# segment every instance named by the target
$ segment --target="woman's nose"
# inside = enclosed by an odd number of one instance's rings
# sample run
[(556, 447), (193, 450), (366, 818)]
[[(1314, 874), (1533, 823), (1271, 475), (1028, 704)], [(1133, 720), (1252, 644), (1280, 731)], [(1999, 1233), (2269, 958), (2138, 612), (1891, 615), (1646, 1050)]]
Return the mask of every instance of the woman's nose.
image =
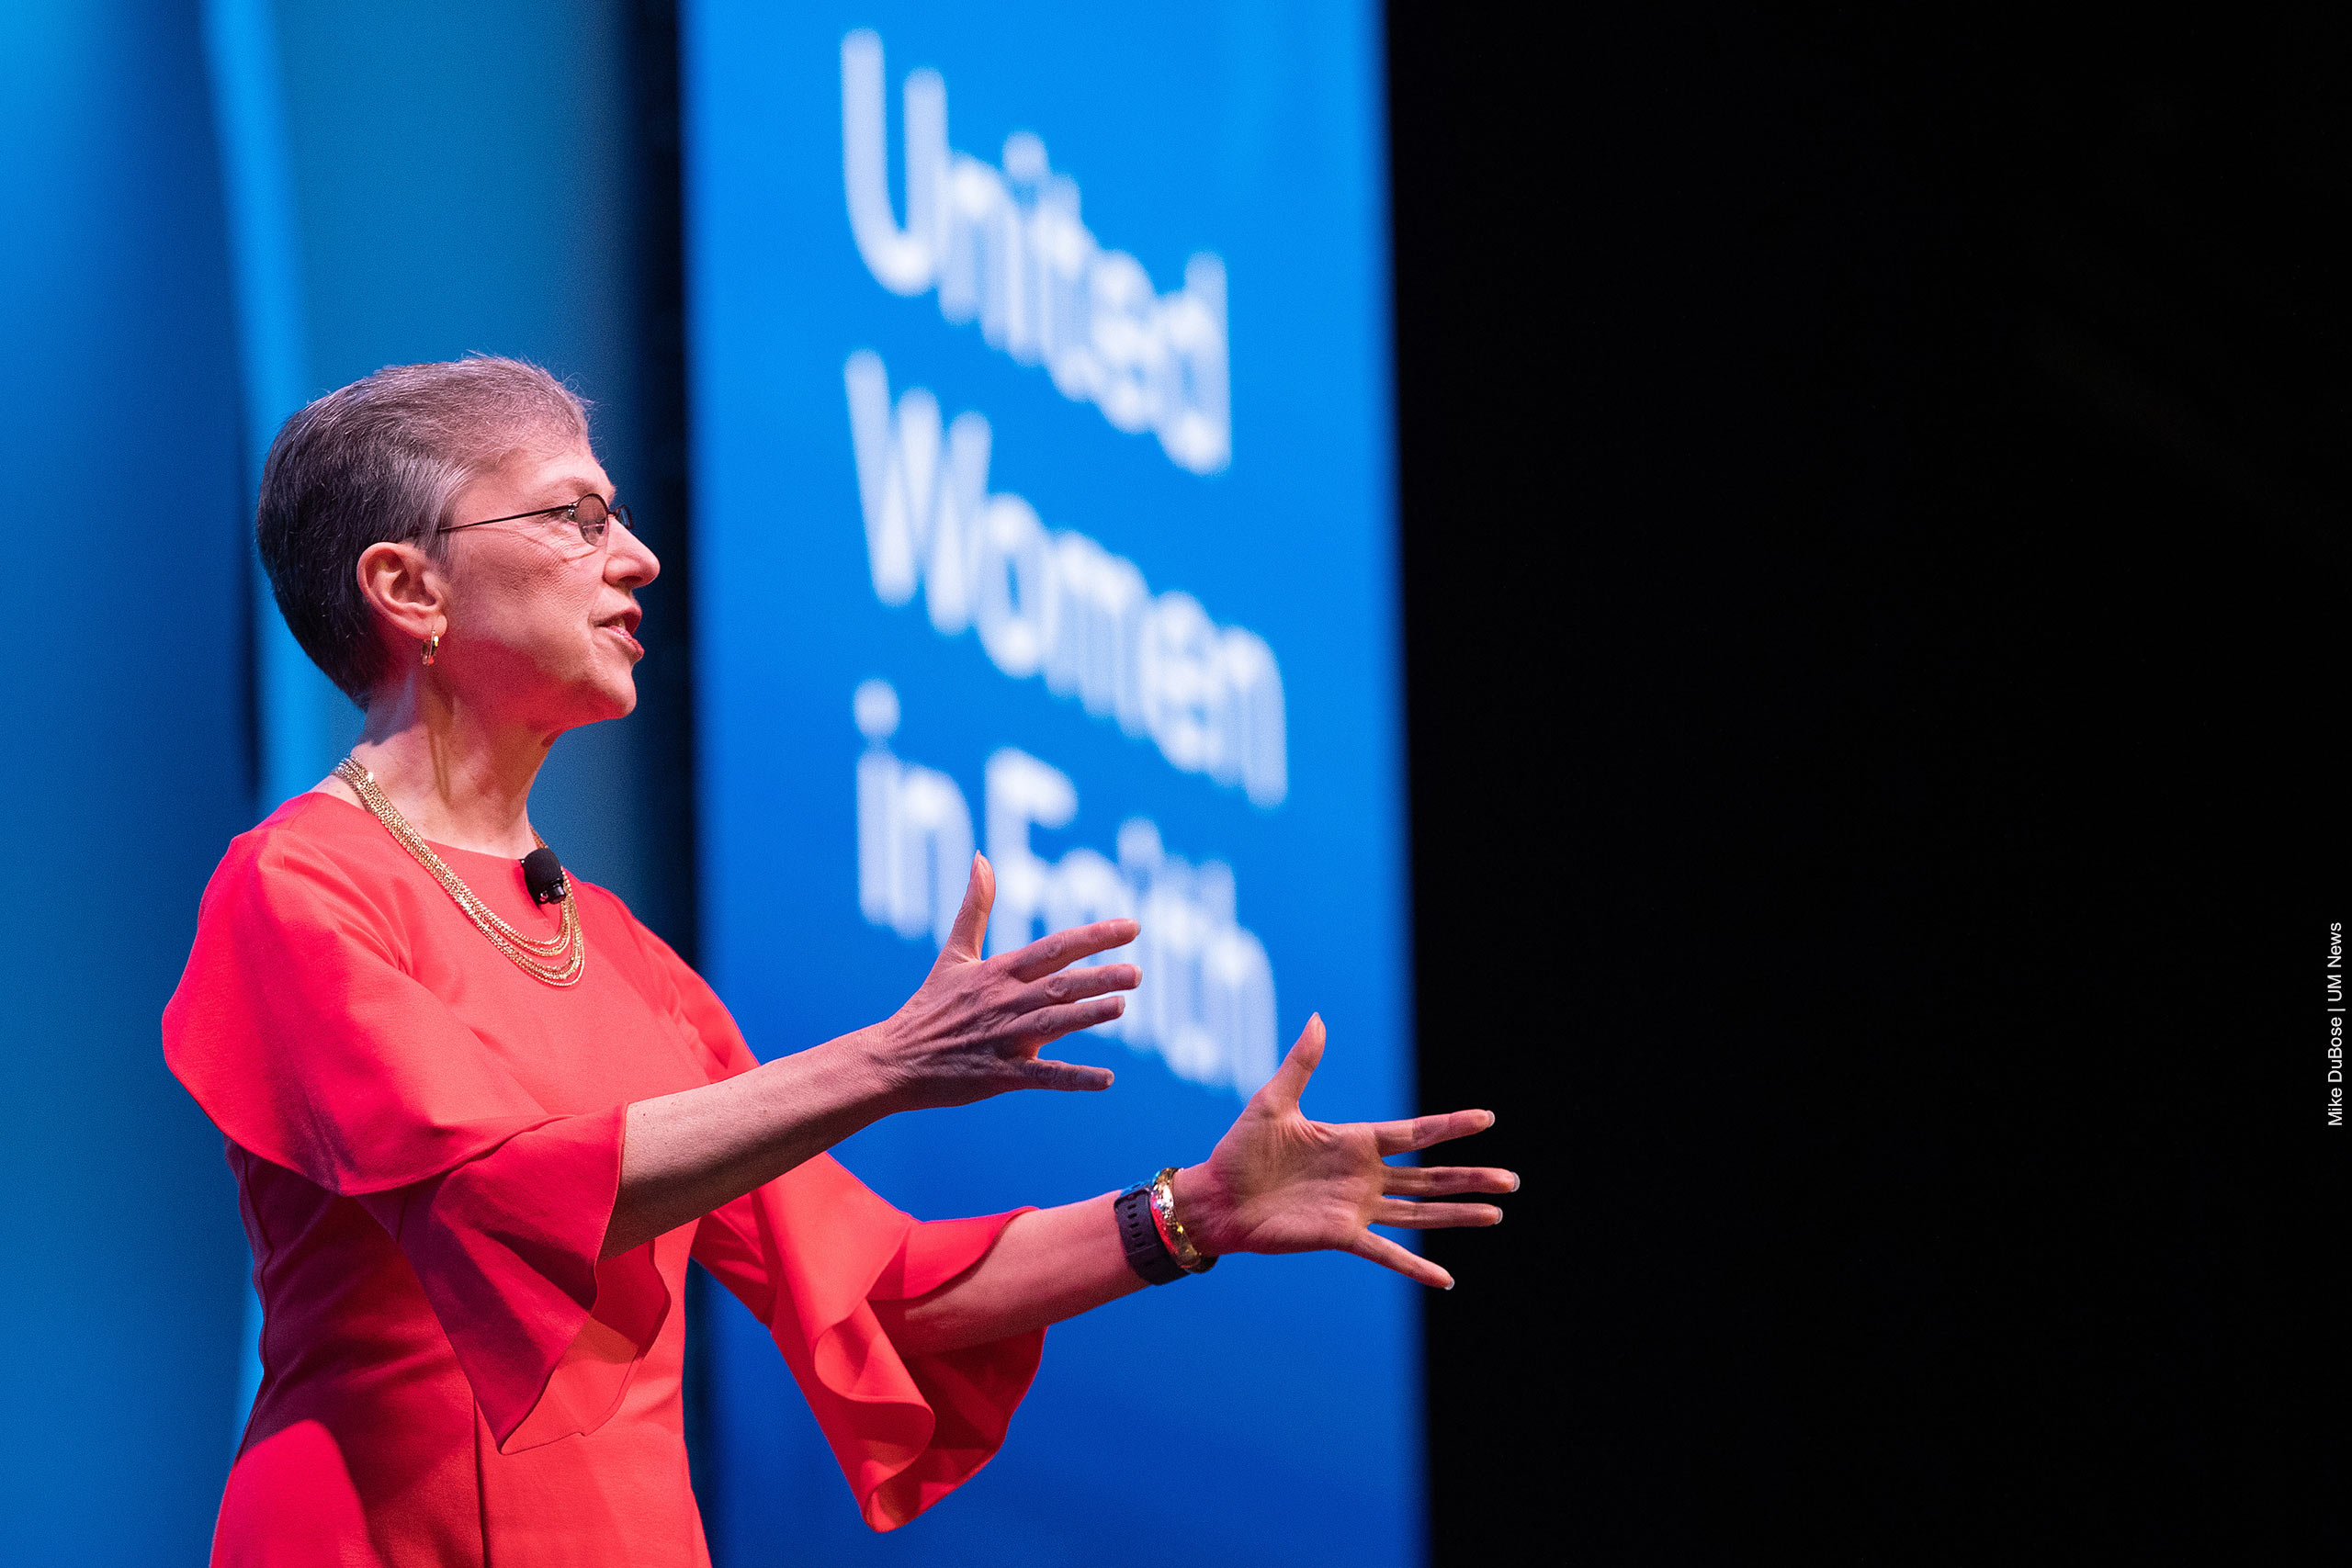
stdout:
[(635, 588), (650, 583), (660, 575), (661, 564), (652, 550), (616, 517), (609, 525), (606, 557), (606, 578), (616, 585)]

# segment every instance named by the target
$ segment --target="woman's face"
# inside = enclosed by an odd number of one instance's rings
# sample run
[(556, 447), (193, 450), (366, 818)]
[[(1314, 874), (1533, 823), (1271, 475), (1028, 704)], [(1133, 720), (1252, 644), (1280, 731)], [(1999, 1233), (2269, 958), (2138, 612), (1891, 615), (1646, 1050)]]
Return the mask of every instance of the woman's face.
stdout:
[[(642, 613), (632, 594), (661, 570), (655, 556), (615, 516), (599, 546), (584, 543), (575, 524), (558, 513), (468, 528), (447, 536), (448, 623), (434, 672), (469, 701), (549, 734), (629, 713), (637, 702), (633, 668), (644, 653), (635, 635)], [(460, 525), (570, 504), (590, 492), (616, 504), (615, 487), (593, 454), (582, 445), (547, 450), (519, 450), (459, 492), (449, 521)]]

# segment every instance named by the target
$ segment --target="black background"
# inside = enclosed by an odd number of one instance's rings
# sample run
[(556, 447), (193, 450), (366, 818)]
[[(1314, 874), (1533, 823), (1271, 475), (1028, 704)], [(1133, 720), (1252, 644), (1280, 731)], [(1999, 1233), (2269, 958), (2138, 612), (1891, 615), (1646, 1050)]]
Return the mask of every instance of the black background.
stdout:
[(2244, 1558), (2251, 1533), (2324, 1504), (2341, 1485), (2278, 1440), (2286, 1392), (2326, 1363), (2288, 1356), (2290, 1241), (2270, 1239), (2241, 1189), (2251, 1164), (2317, 1140), (2322, 922), (2343, 915), (2340, 841), (2347, 389), (2345, 249), (2347, 36), (2341, 16), (2121, 11), (2102, 21), (1964, 8), (1701, 6), (1572, 8), (1539, 36), (1495, 13), (1400, 3), (1388, 22), (1422, 1104), (1491, 1106), (1502, 1120), (1464, 1154), (1524, 1174), (1501, 1229), (1432, 1239), (1462, 1285), (1425, 1309), (1434, 1560), (1718, 1563), (1791, 1545), (1836, 1562)]

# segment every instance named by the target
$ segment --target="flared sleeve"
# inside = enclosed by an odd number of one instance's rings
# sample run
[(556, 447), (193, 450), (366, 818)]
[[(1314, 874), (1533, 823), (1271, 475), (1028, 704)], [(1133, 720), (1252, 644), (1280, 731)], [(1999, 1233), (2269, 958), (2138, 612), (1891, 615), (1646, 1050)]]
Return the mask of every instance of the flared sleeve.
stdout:
[(967, 1220), (919, 1223), (883, 1201), (831, 1157), (820, 1156), (705, 1217), (697, 1230), (693, 1255), (766, 1325), (810, 1405), (870, 1528), (888, 1531), (913, 1518), (979, 1471), (998, 1450), (1043, 1357), (1043, 1328), (954, 1352), (907, 1356), (894, 1345), (874, 1309), (877, 1302), (911, 1300), (945, 1283), (982, 1258), (1016, 1213)]
[(219, 1129), (239, 1147), (368, 1208), (410, 1260), (503, 1452), (594, 1429), (616, 1406), (630, 1374), (652, 1345), (671, 1305), (650, 1243), (605, 1262), (598, 1258), (618, 1190), (625, 1105), (577, 1115), (549, 1114), (437, 996), (413, 976), (403, 933), (421, 914), (413, 885), (363, 886), (320, 847), (298, 835), (257, 830), (236, 840), (206, 891), (188, 965), (163, 1019), (166, 1062)]
[[(997, 1452), (1041, 1362), (1043, 1328), (952, 1352), (910, 1356), (895, 1346), (875, 1305), (916, 1299), (950, 1281), (982, 1259), (1020, 1210), (985, 1217), (921, 1223), (880, 1199), (830, 1156), (820, 1156), (704, 1217), (695, 1233), (693, 1255), (767, 1326), (815, 1415), (870, 1529), (886, 1532), (913, 1518), (979, 1471)], [(671, 979), (677, 1017), (707, 1054), (713, 1077), (728, 1077), (758, 1065), (729, 1015), (702, 979), (648, 931), (642, 938)]]

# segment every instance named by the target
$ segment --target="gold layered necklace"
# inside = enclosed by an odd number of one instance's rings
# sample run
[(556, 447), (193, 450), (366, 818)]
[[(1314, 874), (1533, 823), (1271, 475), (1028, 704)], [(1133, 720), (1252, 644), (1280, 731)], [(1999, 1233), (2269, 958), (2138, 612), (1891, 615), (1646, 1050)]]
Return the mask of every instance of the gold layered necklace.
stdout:
[[(563, 988), (576, 984), (584, 970), (585, 944), (568, 876), (563, 888), (561, 926), (555, 938), (540, 940), (524, 935), (489, 908), (413, 828), (377, 786), (371, 773), (348, 756), (337, 764), (334, 774), (352, 787), (366, 807), (424, 868), (434, 876), (481, 933), (519, 967), (544, 983)], [(534, 838), (542, 849), (548, 847), (535, 831)]]

